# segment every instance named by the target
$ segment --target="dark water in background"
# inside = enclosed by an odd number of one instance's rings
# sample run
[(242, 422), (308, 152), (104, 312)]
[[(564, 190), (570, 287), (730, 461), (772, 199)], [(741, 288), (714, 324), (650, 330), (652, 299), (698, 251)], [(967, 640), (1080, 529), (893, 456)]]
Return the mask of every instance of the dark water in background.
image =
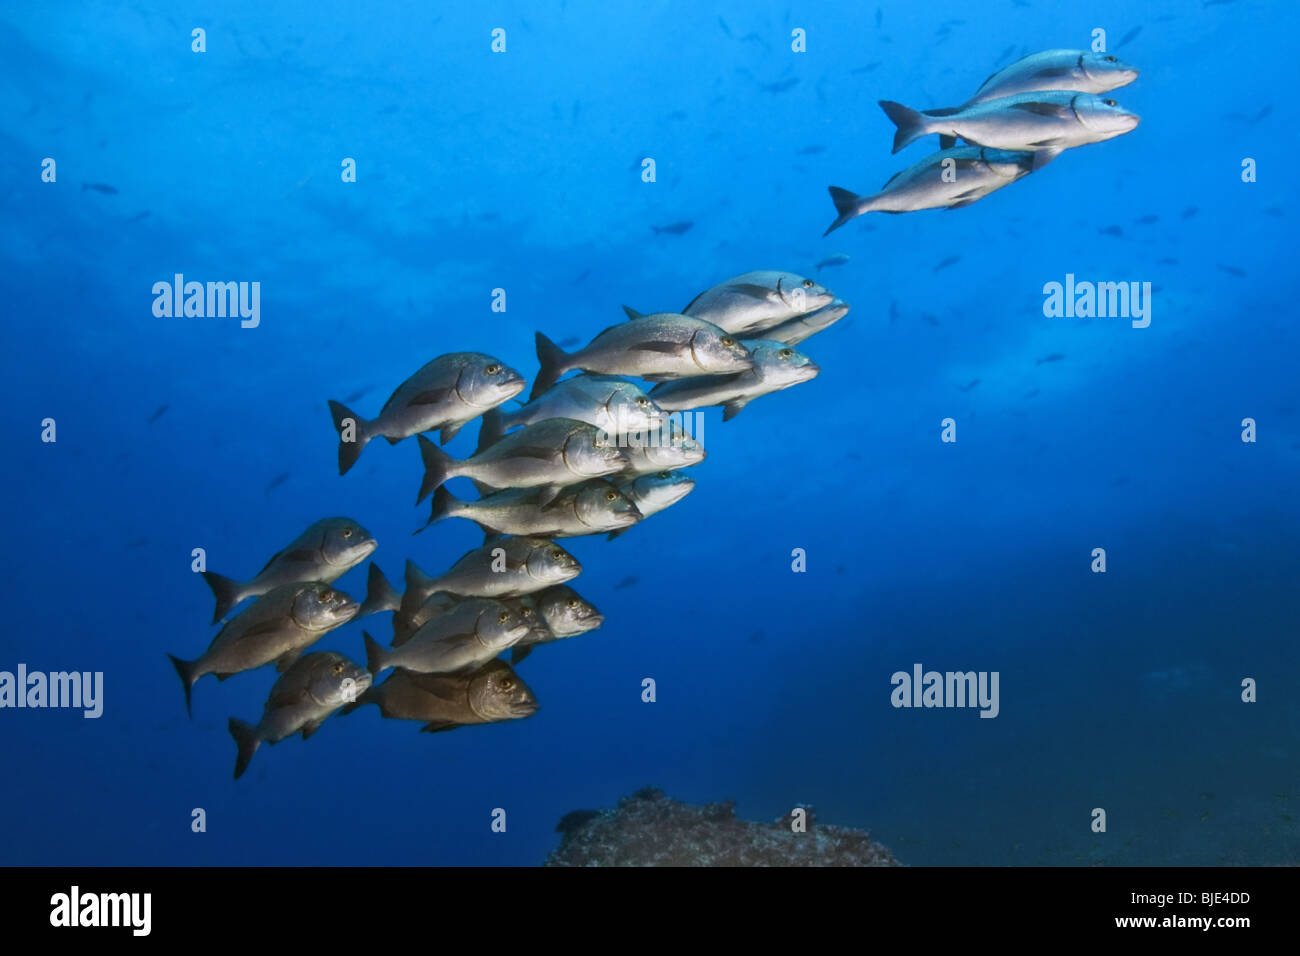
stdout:
[[(555, 844), (558, 817), (653, 784), (688, 802), (736, 798), (741, 816), (770, 820), (809, 800), (824, 820), (868, 828), (907, 863), (1295, 863), (1300, 853), (1297, 465), (1294, 119), (1296, 5), (1263, 1), (1031, 3), (730, 4), (704, 13), (688, 4), (410, 5), (382, 13), (347, 3), (95, 5), (0, 16), (3, 381), (6, 610), (0, 668), (103, 670), (106, 712), (0, 710), (0, 860), (10, 863), (537, 863)], [(587, 569), (574, 585), (607, 616), (601, 631), (540, 649), (519, 670), (543, 703), (534, 719), (431, 736), (367, 710), (260, 753), (237, 784), (226, 717), (256, 718), (275, 675), (270, 669), (197, 685), (191, 722), (165, 652), (195, 657), (210, 640), (211, 595), (189, 568), (191, 548), (206, 547), (211, 569), (244, 578), (315, 518), (353, 515), (381, 541), (374, 559), (397, 581), (406, 556), (433, 572), (481, 540), (463, 520), (414, 538), (419, 461), (414, 442), (374, 447), (341, 479), (325, 400), (371, 389), (352, 406), (364, 416), (425, 360), (450, 350), (484, 350), (533, 375), (532, 331), (585, 340), (622, 317), (619, 306), (676, 310), (709, 285), (750, 269), (811, 270), (831, 252), (853, 257), (817, 275), (855, 306), (845, 321), (801, 346), (824, 368), (816, 381), (762, 400), (726, 426), (710, 410), (694, 493), (622, 538), (566, 541)], [(1114, 97), (1144, 118), (1133, 134), (1066, 154), (1037, 174), (965, 210), (861, 218), (825, 240), (829, 182), (868, 193), (929, 147), (892, 157), (880, 97), (923, 108), (961, 101), (1012, 51), (1086, 46), (1097, 26), (1144, 72)], [(1066, 276), (1157, 285), (1151, 326), (1042, 317), (1042, 285)], [(1000, 672), (1000, 715), (890, 707), (891, 673), (925, 668)], [(261, 324), (153, 317), (151, 285), (178, 272), (198, 281), (261, 281)], [(362, 659), (361, 624), (351, 623), (316, 645)], [(788, 53), (792, 28), (807, 29), (809, 53)], [(206, 27), (208, 53), (189, 52), (191, 27)], [(491, 28), (507, 29), (507, 54), (489, 53)], [(360, 597), (366, 576), (359, 567), (338, 583)], [(358, 183), (339, 182), (342, 157), (358, 160)], [(1259, 183), (1240, 182), (1241, 158), (1258, 160)], [(1089, 832), (1091, 808), (1107, 809), (1108, 833)], [(957, 419), (957, 444), (937, 440), (942, 418)], [(640, 182), (638, 160), (656, 158), (658, 182)], [(650, 227), (693, 220), (685, 235), (655, 235)], [(57, 444), (38, 441), (42, 418), (57, 419)], [(1242, 678), (1258, 680), (1259, 703), (1240, 702)], [(1107, 549), (1107, 574), (1088, 571), (1093, 547)], [(44, 156), (57, 159), (57, 184), (39, 181)], [(1240, 441), (1242, 418), (1257, 419), (1258, 443)], [(657, 680), (658, 702), (641, 703), (641, 678)], [(508, 810), (507, 834), (488, 829), (495, 807)], [(794, 547), (807, 549), (808, 573), (790, 572)], [(208, 832), (190, 832), (193, 807), (207, 810)], [(489, 311), (495, 287), (508, 290), (508, 312)], [(473, 427), (450, 450), (470, 454)]]

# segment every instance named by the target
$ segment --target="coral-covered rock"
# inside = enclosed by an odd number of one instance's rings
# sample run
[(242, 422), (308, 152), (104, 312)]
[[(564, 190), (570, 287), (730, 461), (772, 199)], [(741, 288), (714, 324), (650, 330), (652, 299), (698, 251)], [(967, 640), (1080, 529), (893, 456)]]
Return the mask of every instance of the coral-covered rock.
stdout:
[(734, 801), (695, 806), (677, 802), (652, 787), (620, 800), (616, 809), (600, 811), (578, 810), (565, 815), (556, 829), (563, 834), (560, 846), (544, 862), (550, 866), (900, 866), (889, 850), (871, 840), (865, 831), (816, 823), (811, 805), (801, 817), (807, 832), (795, 832), (793, 814), (766, 825), (742, 820), (734, 815)]

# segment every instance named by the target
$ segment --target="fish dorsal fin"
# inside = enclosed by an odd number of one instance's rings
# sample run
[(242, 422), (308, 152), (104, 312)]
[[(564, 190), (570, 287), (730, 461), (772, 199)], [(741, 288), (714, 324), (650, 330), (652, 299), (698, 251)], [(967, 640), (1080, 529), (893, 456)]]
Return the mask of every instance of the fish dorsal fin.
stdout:
[(646, 314), (638, 311), (626, 305), (621, 306), (630, 320), (634, 320), (644, 318)]

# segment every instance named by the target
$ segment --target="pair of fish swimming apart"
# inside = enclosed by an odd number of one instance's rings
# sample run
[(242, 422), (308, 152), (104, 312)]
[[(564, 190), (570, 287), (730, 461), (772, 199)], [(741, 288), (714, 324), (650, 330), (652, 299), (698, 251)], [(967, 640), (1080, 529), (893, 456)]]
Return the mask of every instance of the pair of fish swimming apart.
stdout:
[[(838, 214), (826, 234), (867, 212), (901, 213), (936, 208), (963, 208), (1044, 166), (1064, 150), (1107, 140), (1133, 130), (1140, 117), (1099, 95), (1135, 81), (1139, 71), (1112, 55), (1075, 50), (1050, 50), (1030, 55), (990, 75), (971, 98), (959, 107), (917, 111), (890, 100), (879, 103), (896, 128), (893, 153), (930, 134), (940, 135), (940, 150), (894, 176), (875, 195), (859, 195), (838, 187), (828, 187)], [(957, 138), (968, 144), (956, 147)]]
[[(274, 556), (252, 580), (242, 583), (205, 571), (216, 601), (215, 624), (250, 597), (253, 602), (226, 622), (205, 653), (193, 661), (171, 657), (190, 705), (193, 685), (206, 674), (227, 677), (274, 663), (280, 673), (256, 726), (231, 717), (228, 726), (239, 747), (234, 776), (241, 776), (257, 748), (300, 732), (305, 740), (332, 714), (375, 702), (385, 718), (420, 721), (428, 731), (528, 717), (538, 710), (537, 698), (512, 669), (538, 645), (595, 630), (605, 618), (568, 585), (582, 565), (553, 539), (592, 534), (615, 536), (686, 497), (695, 482), (680, 470), (704, 460), (704, 448), (667, 417), (672, 412), (721, 405), (727, 421), (754, 399), (815, 378), (820, 368), (794, 347), (845, 316), (850, 306), (813, 280), (787, 271), (758, 271), (737, 276), (700, 294), (679, 313), (642, 314), (625, 306), (628, 319), (603, 331), (583, 348), (566, 353), (539, 332), (535, 340), (541, 368), (527, 403), (517, 399), (527, 385), (524, 376), (489, 354), (468, 352), (438, 356), (400, 384), (374, 419), (364, 419), (337, 401), (328, 404), (339, 437), (338, 472), (349, 472), (370, 440), (382, 437), (391, 445), (416, 436), (425, 470), (416, 503), (433, 494), (429, 524), (452, 516), (472, 519), (485, 531), (485, 544), (466, 553), (442, 574), (431, 577), (408, 559), (403, 593), (397, 593), (372, 561), (365, 600), (359, 604), (332, 584), (375, 552), (376, 540), (357, 521), (342, 517), (319, 520)], [(366, 667), (334, 652), (303, 652), (331, 631), (355, 619), (392, 611), (393, 640), (386, 648), (364, 631)], [(454, 459), (426, 436), (437, 431), (443, 444), (475, 418), (481, 419), (478, 449), (470, 458)], [(457, 500), (444, 486), (455, 477), (470, 478), (481, 492), (477, 500)], [(630, 377), (656, 383), (647, 392)]]

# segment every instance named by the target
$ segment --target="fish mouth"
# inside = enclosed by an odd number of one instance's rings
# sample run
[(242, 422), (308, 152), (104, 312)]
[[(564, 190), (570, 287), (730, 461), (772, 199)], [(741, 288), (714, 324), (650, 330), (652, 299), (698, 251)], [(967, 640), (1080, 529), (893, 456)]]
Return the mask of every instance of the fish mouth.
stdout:
[(536, 701), (530, 702), (512, 703), (509, 707), (509, 713), (512, 718), (526, 718), (531, 716), (538, 712), (540, 706)]
[(350, 621), (360, 611), (360, 604), (353, 600), (348, 600), (339, 606), (336, 612), (337, 616), (345, 621)]
[(603, 625), (605, 619), (604, 615), (598, 612), (594, 612), (580, 619), (579, 623), (587, 630), (595, 629)]
[(357, 547), (360, 554), (358, 560), (363, 560), (375, 551), (378, 546), (378, 540), (371, 538)]

